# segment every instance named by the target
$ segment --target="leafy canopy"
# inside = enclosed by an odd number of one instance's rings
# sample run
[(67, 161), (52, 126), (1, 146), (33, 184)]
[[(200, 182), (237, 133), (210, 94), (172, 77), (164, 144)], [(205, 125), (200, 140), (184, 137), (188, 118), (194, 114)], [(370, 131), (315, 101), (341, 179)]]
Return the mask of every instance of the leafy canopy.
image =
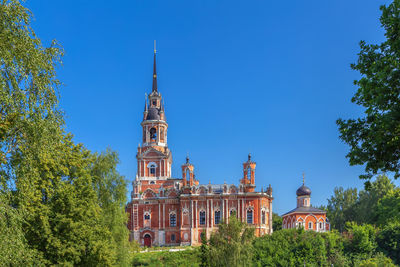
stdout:
[(400, 157), (400, 0), (394, 0), (390, 5), (381, 7), (382, 13), (380, 20), (382, 26), (385, 30), (386, 41), (380, 44), (368, 44), (364, 41), (360, 41), (360, 50), (358, 61), (350, 66), (353, 70), (359, 71), (362, 77), (353, 83), (359, 87), (351, 102), (364, 107), (366, 116), (356, 119), (337, 119), (341, 139), (350, 146), (350, 152), (346, 155), (351, 165), (365, 165), (365, 174), (359, 176), (363, 179), (369, 179), (380, 171), (387, 172), (393, 172), (396, 179), (400, 176), (400, 167), (399, 163)]

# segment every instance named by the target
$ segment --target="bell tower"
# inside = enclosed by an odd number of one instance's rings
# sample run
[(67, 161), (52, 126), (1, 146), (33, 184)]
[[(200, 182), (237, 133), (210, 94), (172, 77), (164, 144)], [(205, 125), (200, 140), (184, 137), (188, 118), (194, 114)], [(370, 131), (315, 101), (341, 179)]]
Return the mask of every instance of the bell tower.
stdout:
[(166, 121), (163, 99), (161, 94), (158, 90), (157, 80), (156, 57), (156, 49), (154, 49), (153, 75), (152, 80), (152, 89), (150, 94), (145, 96), (145, 103), (143, 115), (143, 119), (141, 123), (142, 129), (142, 143), (138, 146), (136, 158), (138, 166), (136, 178), (136, 183), (139, 188), (141, 180), (151, 180), (149, 181), (165, 180), (171, 177), (172, 156), (167, 144), (167, 137), (168, 125)]
[(240, 180), (240, 182), (244, 187), (245, 192), (254, 192), (255, 188), (255, 173), (256, 163), (251, 160), (251, 154), (248, 155), (248, 159), (247, 161), (243, 163), (243, 179)]

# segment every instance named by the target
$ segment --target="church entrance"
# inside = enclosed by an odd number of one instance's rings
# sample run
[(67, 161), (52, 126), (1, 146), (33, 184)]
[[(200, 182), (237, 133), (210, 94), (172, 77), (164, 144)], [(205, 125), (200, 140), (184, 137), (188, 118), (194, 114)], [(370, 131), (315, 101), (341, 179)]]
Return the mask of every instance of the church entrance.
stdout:
[(149, 234), (145, 234), (144, 237), (144, 246), (149, 247), (151, 247), (151, 236)]

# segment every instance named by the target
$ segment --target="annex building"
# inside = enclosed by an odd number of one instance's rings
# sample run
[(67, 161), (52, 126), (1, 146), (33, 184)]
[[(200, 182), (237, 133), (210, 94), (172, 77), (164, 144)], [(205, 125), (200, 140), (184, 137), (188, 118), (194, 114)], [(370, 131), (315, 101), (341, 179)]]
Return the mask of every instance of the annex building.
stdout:
[(330, 230), (330, 224), (325, 211), (311, 206), (311, 189), (305, 185), (304, 180), (304, 173), (303, 175), (303, 184), (298, 188), (296, 192), (297, 198), (297, 207), (294, 209), (282, 215), (282, 228), (285, 229), (297, 228), (301, 227), (307, 230), (313, 230), (319, 232), (324, 232)]
[(236, 216), (242, 221), (254, 227), (256, 236), (272, 233), (272, 189), (270, 185), (265, 192), (255, 192), (255, 172), (256, 164), (249, 155), (247, 160), (243, 164), (243, 175), (238, 184), (202, 184), (196, 179), (194, 166), (187, 157), (181, 166), (182, 178), (171, 177), (172, 159), (172, 153), (168, 146), (167, 140), (168, 126), (161, 94), (158, 90), (156, 66), (156, 51), (154, 51), (154, 65), (152, 91), (146, 99), (142, 123), (142, 140), (137, 149), (137, 173), (131, 194), (131, 199), (126, 208), (129, 215), (128, 228), (130, 232), (130, 237), (145, 246), (192, 245), (200, 244), (200, 234), (204, 232), (208, 238), (222, 220), (229, 221), (230, 216)]

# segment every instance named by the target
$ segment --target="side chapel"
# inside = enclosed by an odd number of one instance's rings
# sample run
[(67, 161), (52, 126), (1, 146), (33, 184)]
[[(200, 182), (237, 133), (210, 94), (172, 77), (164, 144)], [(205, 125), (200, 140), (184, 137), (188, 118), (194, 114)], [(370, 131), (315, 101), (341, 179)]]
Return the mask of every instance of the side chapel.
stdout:
[(330, 224), (325, 211), (311, 206), (311, 189), (305, 185), (304, 178), (304, 173), (303, 176), (303, 184), (298, 188), (296, 192), (297, 198), (297, 207), (294, 209), (282, 215), (282, 229), (288, 229), (302, 227), (306, 230), (313, 230), (319, 232), (324, 232), (330, 230)]
[(235, 216), (255, 228), (255, 234), (259, 236), (272, 233), (272, 189), (270, 184), (266, 191), (256, 192), (255, 173), (256, 164), (249, 155), (247, 161), (243, 163), (243, 176), (238, 186), (231, 184), (200, 184), (195, 175), (195, 169), (188, 157), (181, 167), (182, 173), (182, 178), (171, 178), (172, 154), (167, 143), (168, 124), (166, 120), (165, 111), (161, 93), (158, 91), (156, 65), (156, 53), (154, 49), (153, 77), (152, 90), (145, 102), (142, 123), (142, 142), (137, 149), (137, 173), (131, 194), (131, 201), (127, 204), (126, 209), (129, 215), (128, 228), (130, 232), (130, 237), (144, 246), (195, 245), (201, 242), (200, 234), (204, 232), (208, 238), (213, 230), (214, 232), (222, 220), (229, 221), (230, 216)]

